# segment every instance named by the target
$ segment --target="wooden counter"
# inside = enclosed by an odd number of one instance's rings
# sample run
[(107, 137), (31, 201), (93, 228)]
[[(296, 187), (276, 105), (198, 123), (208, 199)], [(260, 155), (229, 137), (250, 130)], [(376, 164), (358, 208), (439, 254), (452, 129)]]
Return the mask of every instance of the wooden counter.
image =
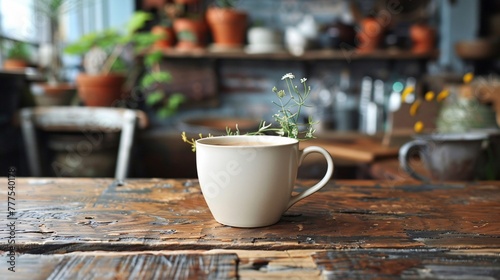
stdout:
[[(233, 228), (221, 225), (214, 221), (204, 201), (197, 180), (130, 179), (124, 186), (117, 186), (109, 179), (17, 178), (16, 182), (15, 214), (8, 219), (6, 191), (1, 203), (1, 241), (2, 259), (0, 268), (7, 279), (81, 279), (83, 275), (91, 279), (194, 279), (201, 278), (224, 279), (240, 278), (245, 279), (265, 277), (298, 279), (347, 278), (400, 278), (493, 279), (500, 276), (500, 182), (451, 183), (423, 185), (413, 182), (371, 181), (332, 181), (321, 191), (301, 201), (287, 211), (278, 223), (269, 227), (250, 229)], [(15, 259), (15, 272), (8, 271), (12, 251)], [(299, 189), (309, 185), (310, 181), (298, 181)], [(15, 234), (13, 239), (8, 224), (15, 224)], [(15, 246), (11, 247), (7, 241), (15, 239)]]
[(318, 138), (305, 141), (300, 142), (301, 148), (313, 145), (319, 146), (324, 148), (331, 154), (335, 161), (348, 161), (359, 164), (368, 164), (380, 159), (393, 158), (397, 158), (400, 145), (390, 146), (386, 146), (382, 144), (382, 136), (371, 136), (365, 135), (355, 132), (328, 132), (323, 134), (318, 133)]

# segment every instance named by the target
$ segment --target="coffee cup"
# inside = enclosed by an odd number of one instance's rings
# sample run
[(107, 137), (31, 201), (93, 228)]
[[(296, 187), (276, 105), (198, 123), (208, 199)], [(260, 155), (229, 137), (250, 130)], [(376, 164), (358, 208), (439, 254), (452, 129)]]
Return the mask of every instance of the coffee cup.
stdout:
[[(414, 136), (414, 140), (407, 143), (402, 146), (399, 151), (399, 162), (402, 169), (414, 178), (423, 181), (467, 181), (474, 180), (478, 174), (478, 166), (481, 160), (485, 142), (488, 138), (487, 133), (473, 132), (466, 133), (446, 133), (424, 134)], [(415, 155), (418, 155), (424, 166), (430, 175), (430, 178), (414, 170), (409, 160)]]
[[(247, 228), (252, 227), (259, 227), (271, 225), (279, 221), (282, 214), (295, 203), (319, 190), (326, 185), (333, 173), (334, 165), (331, 156), (325, 149), (315, 146), (310, 146), (300, 151), (298, 140), (286, 137), (274, 136), (239, 135), (233, 136), (207, 137), (196, 141), (196, 160), (199, 183), (206, 202), (215, 220), (224, 225)], [(312, 153), (320, 153), (325, 157), (327, 164), (327, 171), (323, 178), (313, 186), (297, 194), (293, 194), (298, 168), (305, 157)]]

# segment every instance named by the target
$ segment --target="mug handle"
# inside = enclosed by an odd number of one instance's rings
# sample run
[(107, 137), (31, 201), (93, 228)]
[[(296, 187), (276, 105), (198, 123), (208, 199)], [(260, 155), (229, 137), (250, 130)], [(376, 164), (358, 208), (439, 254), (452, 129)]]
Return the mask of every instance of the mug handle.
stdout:
[(432, 181), (429, 178), (416, 172), (409, 164), (410, 155), (414, 153), (419, 151), (426, 146), (426, 142), (421, 140), (414, 140), (404, 144), (399, 151), (399, 159), (400, 167), (407, 173), (412, 177), (418, 180), (426, 182)]
[(287, 209), (293, 205), (300, 200), (307, 197), (316, 192), (326, 185), (330, 179), (333, 173), (334, 167), (333, 159), (329, 153), (323, 148), (316, 146), (310, 146), (305, 148), (301, 151), (299, 151), (299, 166), (307, 155), (311, 153), (318, 153), (322, 154), (325, 158), (327, 162), (327, 170), (325, 176), (317, 183), (313, 186), (296, 195), (292, 196), (288, 204)]

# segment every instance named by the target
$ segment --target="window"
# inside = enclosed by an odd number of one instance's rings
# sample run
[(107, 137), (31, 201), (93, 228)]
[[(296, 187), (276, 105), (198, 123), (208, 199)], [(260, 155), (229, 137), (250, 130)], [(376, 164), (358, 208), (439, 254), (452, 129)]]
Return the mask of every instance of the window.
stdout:
[(0, 35), (7, 38), (34, 43), (38, 42), (37, 33), (36, 31), (37, 27), (35, 23), (35, 15), (32, 8), (33, 6), (34, 0), (18, 0), (14, 1), (10, 0), (0, 0)]
[[(60, 15), (61, 37), (63, 41), (70, 42), (76, 40), (84, 34), (94, 31), (112, 27), (118, 28), (122, 27), (134, 11), (135, 7), (134, 0), (65, 0), (65, 5)], [(45, 16), (41, 17), (37, 15), (35, 5), (43, 3), (48, 3), (52, 0), (0, 0), (0, 44), (3, 44), (2, 40), (14, 40), (27, 42), (37, 47), (50, 41), (50, 24)], [(71, 62), (70, 58), (70, 64), (77, 64), (78, 60)], [(0, 51), (0, 61), (2, 59)]]

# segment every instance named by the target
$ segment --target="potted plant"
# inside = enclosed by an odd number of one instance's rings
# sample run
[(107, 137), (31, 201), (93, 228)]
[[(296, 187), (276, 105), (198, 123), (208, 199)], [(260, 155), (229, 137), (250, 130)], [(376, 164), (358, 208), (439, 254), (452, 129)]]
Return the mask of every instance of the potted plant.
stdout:
[(69, 105), (75, 96), (76, 88), (74, 84), (69, 82), (64, 76), (64, 69), (62, 61), (62, 51), (63, 39), (61, 30), (60, 17), (65, 13), (73, 9), (78, 9), (82, 4), (82, 0), (38, 0), (33, 2), (33, 8), (35, 12), (37, 20), (36, 26), (48, 27), (49, 33), (48, 41), (42, 42), (39, 48), (39, 57), (38, 66), (45, 78), (45, 82), (39, 82), (31, 84), (31, 91), (34, 97), (36, 104), (40, 106), (54, 106)]
[(31, 56), (28, 44), (24, 42), (20, 41), (11, 41), (9, 46), (5, 47), (6, 49), (5, 58), (6, 58), (3, 64), (3, 68), (6, 70), (12, 70), (16, 71), (23, 70), (28, 66)]
[(182, 0), (175, 0), (174, 3), (168, 4), (165, 5), (165, 11), (169, 18), (171, 18), (173, 23), (173, 27), (177, 41), (176, 45), (176, 49), (183, 51), (198, 50), (203, 49), (206, 45), (208, 28), (205, 20), (201, 12), (201, 8), (198, 1), (188, 0), (190, 1)]
[[(151, 51), (154, 43), (158, 40), (158, 36), (153, 34), (149, 31), (140, 31), (153, 16), (149, 13), (139, 11), (134, 13), (125, 28), (125, 34), (113, 29), (109, 29), (84, 35), (78, 41), (68, 45), (65, 49), (66, 53), (76, 55), (83, 55), (83, 64), (85, 72), (78, 75), (76, 81), (80, 98), (88, 106), (113, 106), (118, 105), (120, 100), (127, 98), (132, 89), (147, 93), (147, 104), (155, 106), (159, 115), (163, 117), (172, 114), (177, 108), (183, 99), (181, 94), (167, 94), (161, 89), (161, 84), (169, 82), (171, 78), (170, 74), (159, 66), (162, 55), (160, 51)], [(147, 73), (140, 77), (145, 67)]]
[(167, 10), (168, 5), (164, 5), (164, 7), (158, 10), (159, 19), (158, 23), (154, 25), (151, 29), (151, 33), (159, 36), (159, 39), (154, 43), (153, 48), (158, 49), (167, 49), (175, 46), (175, 40), (176, 42), (175, 33), (173, 28), (172, 19), (168, 15), (168, 8)]
[(220, 48), (241, 48), (244, 44), (246, 35), (247, 21), (247, 14), (246, 12), (235, 9), (235, 0), (216, 0), (214, 4), (208, 8), (206, 13), (207, 21), (213, 36), (215, 47)]

